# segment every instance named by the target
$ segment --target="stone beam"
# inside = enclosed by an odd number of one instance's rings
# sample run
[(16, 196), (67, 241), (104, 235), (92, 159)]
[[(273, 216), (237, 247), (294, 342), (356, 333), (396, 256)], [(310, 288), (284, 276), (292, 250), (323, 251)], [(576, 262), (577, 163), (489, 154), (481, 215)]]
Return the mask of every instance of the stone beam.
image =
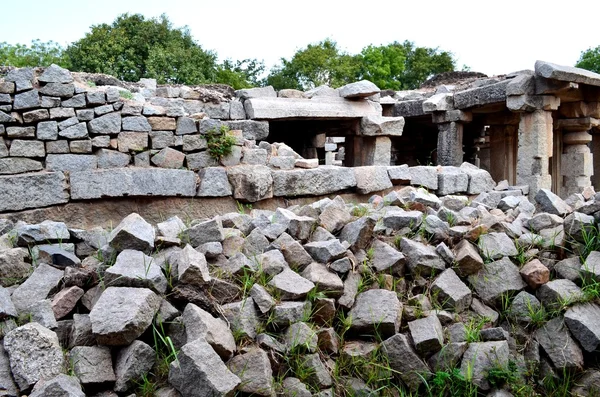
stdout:
[(394, 105), (393, 116), (409, 117), (413, 117), (422, 116), (426, 114), (423, 110), (423, 104), (425, 100), (409, 100), (407, 101), (401, 101)]
[(560, 115), (569, 118), (574, 118), (591, 117), (596, 119), (600, 118), (600, 102), (588, 102), (578, 101), (564, 104), (560, 105), (559, 111)]
[(511, 80), (505, 80), (500, 82), (480, 87), (478, 87), (455, 93), (454, 96), (454, 107), (458, 109), (463, 109), (483, 105), (494, 103), (506, 102), (506, 89)]
[(565, 132), (574, 132), (587, 131), (593, 128), (600, 126), (600, 120), (595, 118), (589, 117), (582, 117), (584, 118), (562, 119), (558, 120), (557, 124), (557, 128)]
[(559, 65), (548, 62), (538, 60), (535, 64), (535, 69), (536, 75), (546, 78), (562, 81), (566, 81), (591, 85), (596, 86), (600, 86), (600, 75), (598, 74), (584, 69), (573, 67)]
[(447, 123), (438, 124), (437, 160), (439, 165), (450, 166), (460, 166), (463, 161), (463, 127), (462, 123), (453, 122)]
[(349, 100), (341, 98), (328, 97), (308, 99), (288, 98), (266, 98), (252, 98), (245, 101), (244, 106), (248, 119), (267, 120), (290, 119), (300, 119), (304, 118), (317, 119), (360, 118), (371, 115), (381, 115), (381, 104), (365, 100)]

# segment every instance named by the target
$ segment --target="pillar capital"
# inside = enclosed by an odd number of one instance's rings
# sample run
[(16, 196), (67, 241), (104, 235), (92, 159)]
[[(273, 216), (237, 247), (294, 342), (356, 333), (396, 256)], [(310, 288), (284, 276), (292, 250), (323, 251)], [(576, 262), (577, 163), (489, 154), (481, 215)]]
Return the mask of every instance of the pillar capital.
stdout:
[(556, 128), (565, 132), (587, 132), (592, 129), (600, 126), (600, 119), (589, 117), (583, 117), (579, 118), (559, 119), (556, 124)]

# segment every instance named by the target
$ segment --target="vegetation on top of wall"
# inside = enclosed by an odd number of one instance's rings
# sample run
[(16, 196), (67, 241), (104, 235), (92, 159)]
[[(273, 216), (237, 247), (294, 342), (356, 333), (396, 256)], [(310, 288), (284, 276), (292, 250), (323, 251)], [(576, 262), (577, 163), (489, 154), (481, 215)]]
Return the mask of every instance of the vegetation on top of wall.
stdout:
[(582, 52), (578, 61), (575, 66), (581, 68), (589, 70), (600, 74), (600, 46), (596, 46), (598, 47), (588, 49)]

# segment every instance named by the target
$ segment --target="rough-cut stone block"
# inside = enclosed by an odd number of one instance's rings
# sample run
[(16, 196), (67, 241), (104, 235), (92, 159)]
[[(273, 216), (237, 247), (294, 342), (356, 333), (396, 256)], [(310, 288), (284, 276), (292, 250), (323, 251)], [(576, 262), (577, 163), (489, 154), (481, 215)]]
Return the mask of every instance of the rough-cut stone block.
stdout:
[(356, 178), (352, 168), (347, 168), (328, 166), (324, 166), (313, 169), (302, 169), (286, 171), (273, 171), (273, 192), (274, 196), (323, 195), (333, 193), (342, 190), (351, 188), (356, 186)]
[(117, 169), (75, 172), (71, 173), (71, 191), (73, 199), (90, 199), (106, 197), (141, 196), (180, 196), (191, 197), (196, 195), (196, 176), (192, 171), (149, 168), (127, 168), (125, 169)]
[(0, 211), (15, 211), (32, 208), (44, 207), (68, 202), (69, 198), (68, 188), (65, 176), (62, 172), (51, 172), (25, 175), (0, 177)]
[(343, 86), (338, 89), (340, 97), (347, 98), (365, 98), (379, 93), (380, 89), (376, 85), (370, 81), (366, 80), (362, 80), (360, 81), (351, 83)]
[(41, 162), (27, 158), (15, 158), (0, 158), (0, 175), (20, 174), (28, 172), (39, 171), (43, 169), (43, 166)]
[(368, 101), (352, 101), (341, 98), (332, 98), (328, 97), (323, 99), (309, 101), (305, 99), (279, 98), (254, 98), (246, 100), (244, 106), (249, 119), (270, 120), (292, 118), (352, 118), (363, 117), (369, 115), (381, 115), (381, 105)]
[(597, 86), (600, 86), (600, 75), (596, 73), (576, 67), (564, 66), (538, 60), (535, 64), (535, 71), (536, 75), (550, 79), (580, 83)]
[(388, 167), (384, 166), (366, 166), (362, 167), (357, 167), (353, 168), (355, 175), (357, 192), (361, 194), (367, 194), (372, 192), (384, 190), (392, 187), (392, 184), (388, 175)]
[(261, 165), (241, 165), (227, 168), (227, 173), (229, 181), (233, 189), (233, 194), (234, 198), (243, 200), (253, 202), (273, 197), (273, 178), (269, 168)]
[(405, 122), (403, 117), (388, 117), (377, 115), (369, 115), (361, 119), (360, 130), (361, 134), (365, 136), (401, 136), (402, 134)]
[(510, 80), (506, 80), (494, 84), (473, 88), (463, 91), (458, 92), (454, 94), (454, 106), (458, 109), (470, 108), (475, 106), (493, 103), (506, 102), (506, 88)]
[(225, 168), (219, 167), (210, 167), (204, 169), (199, 172), (200, 182), (198, 189), (197, 195), (201, 197), (223, 197), (232, 195), (232, 191)]
[(97, 168), (97, 157), (93, 155), (56, 154), (49, 154), (46, 158), (46, 168), (50, 171), (67, 171), (71, 172), (91, 170)]

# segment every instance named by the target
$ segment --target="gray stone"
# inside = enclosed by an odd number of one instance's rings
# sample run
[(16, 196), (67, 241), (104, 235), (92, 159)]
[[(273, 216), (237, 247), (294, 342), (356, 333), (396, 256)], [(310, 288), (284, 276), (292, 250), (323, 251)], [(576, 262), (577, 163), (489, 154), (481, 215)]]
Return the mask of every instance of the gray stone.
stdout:
[(531, 315), (541, 310), (541, 304), (539, 300), (534, 296), (525, 291), (520, 291), (517, 295), (513, 300), (510, 307), (509, 312), (510, 317), (518, 321), (525, 323), (531, 322)]
[(299, 302), (284, 301), (275, 305), (272, 310), (273, 316), (273, 325), (280, 327), (286, 327), (293, 323), (300, 321), (311, 313), (312, 306), (310, 302), (307, 301)]
[(576, 305), (568, 309), (564, 314), (565, 321), (571, 333), (579, 342), (585, 351), (590, 352), (594, 352), (600, 344), (600, 307), (592, 303), (588, 303), (586, 304)]
[(110, 349), (104, 346), (75, 346), (69, 353), (69, 359), (73, 366), (73, 371), (83, 386), (87, 386), (100, 385), (106, 382), (114, 382), (116, 379), (112, 364), (112, 359)]
[(579, 83), (597, 86), (600, 86), (600, 76), (596, 73), (576, 67), (564, 66), (538, 60), (535, 64), (535, 71), (536, 75), (549, 79)]
[(140, 336), (150, 325), (160, 306), (160, 297), (150, 290), (145, 288), (113, 287), (108, 287), (100, 296), (90, 313), (90, 318), (92, 325), (92, 330), (99, 344), (111, 346), (128, 345)]
[(487, 378), (488, 371), (493, 368), (501, 367), (502, 368), (507, 368), (510, 354), (508, 342), (504, 341), (497, 341), (495, 342), (484, 342), (470, 343), (466, 351), (463, 356), (461, 367), (461, 374), (470, 378), (474, 384), (483, 390), (489, 390), (491, 386)]
[(306, 251), (302, 245), (288, 234), (287, 233), (283, 233), (271, 244), (276, 248), (281, 251), (287, 263), (295, 267), (303, 268), (312, 262), (312, 258)]
[(567, 204), (559, 197), (547, 189), (540, 189), (535, 196), (535, 200), (538, 204), (543, 212), (548, 212), (548, 213), (560, 216), (564, 216), (572, 212), (572, 208)]
[(193, 246), (198, 246), (205, 243), (214, 241), (218, 242), (222, 242), (225, 238), (221, 220), (217, 216), (216, 218), (198, 223), (187, 229), (183, 234), (184, 239), (189, 239), (189, 243)]
[(417, 230), (421, 224), (423, 217), (423, 213), (416, 211), (406, 211), (402, 209), (393, 207), (389, 210), (386, 210), (383, 216), (383, 224), (386, 228), (390, 228), (394, 230), (400, 230), (404, 228), (409, 228), (413, 230)]
[(193, 197), (196, 193), (196, 175), (193, 171), (152, 168), (127, 168), (117, 170), (113, 169), (75, 172), (71, 173), (71, 194), (73, 199), (89, 199), (107, 197), (138, 196), (176, 196)]
[(38, 90), (34, 89), (33, 90), (20, 93), (15, 95), (13, 105), (13, 110), (20, 110), (27, 109), (36, 108), (41, 106), (41, 102)]
[(45, 147), (43, 142), (37, 141), (13, 140), (9, 152), (11, 157), (44, 157), (46, 153), (45, 152)]
[(592, 396), (600, 391), (600, 372), (596, 370), (587, 370), (580, 375), (578, 381), (575, 386), (571, 390), (571, 395), (575, 397), (585, 397)]
[(432, 208), (437, 211), (441, 205), (441, 200), (434, 194), (430, 193), (426, 190), (422, 188), (415, 189), (410, 192), (410, 201), (413, 202), (422, 204)]
[(84, 108), (86, 105), (86, 101), (85, 94), (81, 93), (83, 94), (78, 94), (67, 100), (62, 101), (61, 103), (61, 107), (66, 108)]
[[(130, 287), (149, 288), (158, 293), (163, 294), (167, 291), (167, 281), (160, 267), (152, 257), (146, 255), (142, 252), (131, 249), (124, 249), (117, 257), (114, 265), (105, 270), (104, 278), (104, 282), (106, 286), (122, 287), (120, 286)], [(120, 240), (124, 245), (122, 246), (136, 245), (128, 243), (124, 238)]]
[(243, 138), (249, 140), (254, 140), (259, 141), (263, 140), (267, 138), (269, 134), (269, 123), (264, 121), (248, 120), (240, 120), (236, 121), (227, 121), (223, 124), (227, 126), (232, 130), (242, 130)]
[(0, 285), (7, 287), (20, 282), (30, 274), (31, 269), (31, 265), (25, 262), (25, 258), (29, 256), (26, 250), (19, 248), (14, 248), (12, 249), (8, 248), (4, 250), (0, 250)]
[(91, 92), (87, 92), (86, 95), (87, 101), (89, 105), (104, 105), (106, 102), (106, 95), (104, 91), (93, 91)]
[(332, 386), (333, 381), (326, 366), (322, 362), (318, 353), (313, 354), (305, 355), (303, 359), (302, 366), (309, 374), (307, 378), (307, 382), (317, 389), (320, 389)]
[(376, 85), (371, 82), (367, 80), (363, 80), (353, 83), (347, 84), (339, 88), (339, 93), (340, 97), (347, 98), (365, 98), (380, 92), (380, 89)]
[(350, 243), (350, 248), (354, 250), (365, 249), (370, 243), (376, 221), (367, 217), (362, 217), (355, 221), (345, 225), (340, 234), (339, 241)]
[[(185, 135), (182, 137), (183, 143), (183, 152), (190, 152), (207, 149), (207, 141), (206, 137), (202, 135), (198, 135), (194, 134), (195, 135)], [(172, 132), (168, 131), (159, 131), (162, 133), (170, 133), (172, 139)]]
[(90, 133), (95, 134), (118, 134), (121, 130), (122, 119), (120, 113), (114, 112), (116, 113), (109, 113), (97, 118), (95, 118), (88, 123), (88, 128)]
[(114, 370), (116, 379), (114, 390), (118, 392), (125, 392), (136, 384), (140, 378), (148, 373), (154, 365), (156, 358), (156, 354), (152, 348), (142, 341), (136, 340), (130, 345), (120, 350), (116, 358)]
[[(229, 323), (231, 331), (241, 336), (247, 336), (253, 340), (256, 336), (260, 321), (258, 313), (255, 308), (254, 301), (250, 298), (243, 299), (245, 300), (227, 304), (221, 306), (222, 313)], [(274, 324), (278, 324), (277, 314), (275, 314)]]
[(275, 156), (270, 158), (268, 162), (269, 166), (283, 170), (293, 170), (299, 160), (297, 160), (292, 156)]
[(39, 93), (49, 96), (54, 97), (68, 98), (72, 97), (75, 91), (75, 87), (74, 84), (68, 83), (48, 83), (39, 89)]
[(461, 168), (449, 166), (445, 166), (440, 169), (438, 173), (438, 186), (437, 195), (446, 195), (463, 192), (467, 192), (469, 184), (469, 176)]
[(118, 150), (121, 152), (137, 152), (145, 150), (148, 148), (148, 133), (144, 132), (139, 132), (126, 131), (119, 133), (117, 138)]
[(574, 239), (579, 242), (585, 243), (585, 238), (589, 236), (595, 226), (595, 220), (593, 216), (584, 214), (579, 212), (574, 212), (565, 217), (564, 222), (564, 231), (569, 237)]
[(392, 184), (389, 178), (387, 168), (389, 167), (381, 166), (365, 166), (363, 167), (355, 167), (354, 170), (355, 175), (357, 192), (361, 194), (367, 194), (372, 192), (384, 190), (392, 187)]
[(314, 283), (302, 277), (292, 270), (290, 269), (286, 269), (276, 275), (269, 281), (269, 285), (271, 286), (281, 294), (282, 299), (292, 300), (297, 299), (301, 299), (305, 297), (307, 293), (311, 291), (315, 287)]
[(12, 373), (20, 389), (25, 390), (31, 387), (39, 380), (45, 378), (51, 378), (63, 372), (64, 368), (64, 361), (62, 351), (56, 333), (51, 331), (37, 323), (30, 323), (10, 331), (4, 338), (4, 346), (9, 356)]
[(431, 286), (432, 296), (443, 308), (452, 309), (459, 313), (469, 308), (471, 304), (472, 298), (470, 289), (464, 284), (456, 274), (453, 269), (445, 269), (436, 279)]
[(183, 165), (185, 158), (185, 154), (176, 150), (167, 147), (163, 149), (152, 157), (151, 160), (152, 164), (162, 168), (178, 169), (183, 167)]
[(75, 313), (73, 316), (73, 322), (71, 331), (69, 347), (78, 346), (91, 346), (96, 344), (96, 340), (92, 332), (92, 326), (91, 321), (88, 314), (79, 314)]
[(55, 64), (51, 64), (49, 67), (45, 68), (44, 72), (38, 77), (38, 81), (46, 83), (69, 83), (73, 82), (73, 78), (68, 70), (59, 66)]
[(267, 290), (262, 286), (258, 284), (254, 284), (250, 290), (249, 293), (256, 305), (263, 314), (267, 313), (275, 306), (276, 302)]
[(229, 325), (222, 319), (213, 317), (210, 313), (191, 303), (186, 305), (182, 318), (186, 329), (187, 343), (200, 339), (207, 342), (222, 359), (226, 361), (232, 357), (236, 350), (236, 344), (232, 333), (229, 328)]
[(64, 274), (64, 272), (42, 263), (34, 271), (22, 284), (13, 291), (12, 296), (12, 300), (18, 312), (24, 312), (33, 304), (41, 300), (46, 299), (51, 292), (57, 289)]
[(417, 166), (409, 168), (410, 176), (410, 185), (420, 186), (424, 187), (428, 189), (437, 190), (438, 188), (438, 175), (436, 167), (430, 166)]
[(283, 380), (282, 386), (282, 390), (283, 396), (288, 397), (313, 397), (312, 393), (308, 390), (307, 386), (298, 379), (292, 377), (288, 377)]
[(561, 371), (566, 370), (582, 370), (584, 363), (583, 353), (577, 344), (570, 335), (564, 320), (562, 317), (557, 317), (550, 320), (541, 328), (535, 331), (533, 336), (539, 343), (552, 362), (554, 368)]
[(90, 153), (92, 152), (92, 142), (89, 138), (85, 140), (81, 140), (73, 141), (69, 142), (70, 149), (71, 153), (77, 153), (81, 154)]
[(498, 259), (509, 256), (516, 256), (518, 252), (512, 239), (511, 239), (504, 233), (493, 232), (487, 234), (481, 235), (478, 242), (479, 248), (484, 257), (491, 259)]
[(183, 222), (179, 217), (175, 215), (169, 218), (165, 221), (161, 222), (156, 225), (159, 235), (166, 237), (174, 238), (178, 238), (179, 234), (187, 228)]
[(44, 109), (37, 109), (39, 110), (35, 110), (23, 113), (23, 121), (26, 123), (36, 123), (36, 122), (49, 119), (49, 114), (48, 110)]
[(16, 92), (32, 89), (32, 82), (34, 78), (33, 69), (28, 67), (29, 68), (12, 69), (4, 76), (4, 80), (8, 82), (15, 82)]
[(507, 258), (503, 258), (499, 260), (489, 263), (483, 265), (483, 269), (476, 274), (469, 277), (469, 281), (476, 291), (479, 296), (484, 302), (492, 304), (499, 302), (502, 298), (508, 294), (515, 294), (524, 289), (526, 285), (519, 274), (519, 269)]
[(29, 396), (32, 397), (85, 397), (85, 395), (81, 388), (79, 381), (76, 377), (63, 374), (60, 374), (50, 379), (42, 379), (37, 382)]
[(362, 118), (360, 125), (360, 133), (364, 136), (401, 136), (402, 134), (405, 122), (403, 117), (388, 117), (377, 115), (369, 115)]
[(236, 97), (244, 100), (246, 99), (264, 97), (277, 97), (277, 94), (272, 86), (264, 86), (266, 87), (261, 87), (241, 89), (234, 92)]
[(122, 118), (122, 128), (124, 131), (147, 132), (151, 132), (152, 128), (146, 117), (140, 116), (131, 116)]
[(434, 372), (443, 371), (450, 371), (457, 367), (464, 353), (467, 349), (468, 345), (466, 342), (452, 342), (443, 346), (441, 350), (434, 354), (428, 361), (428, 365)]
[(101, 149), (96, 152), (96, 155), (98, 164), (98, 168), (119, 168), (126, 167), (130, 162), (131, 158), (129, 154), (117, 152), (117, 151), (105, 149)]
[(70, 286), (72, 287), (65, 288), (56, 294), (52, 300), (52, 310), (55, 318), (59, 320), (65, 317), (72, 311), (79, 300), (84, 294), (84, 290), (79, 287), (75, 286)]
[(336, 239), (332, 240), (320, 241), (308, 243), (304, 245), (304, 249), (309, 253), (314, 260), (320, 263), (326, 264), (333, 261), (339, 259), (344, 256), (346, 252), (346, 248)]
[(233, 188), (233, 197), (236, 199), (253, 202), (273, 197), (273, 178), (268, 167), (260, 165), (241, 165), (227, 168), (227, 173), (229, 181)]
[(119, 252), (127, 249), (148, 252), (152, 250), (154, 246), (155, 233), (154, 228), (137, 213), (132, 213), (122, 220), (119, 224), (110, 234), (108, 238), (108, 243)]
[(34, 243), (44, 243), (57, 242), (61, 240), (66, 240), (70, 238), (70, 235), (66, 225), (61, 222), (55, 222), (47, 220), (39, 224), (31, 225), (23, 223), (16, 226), (15, 231), (17, 235), (17, 243), (20, 245), (26, 245)]
[(336, 274), (329, 271), (325, 265), (318, 263), (311, 263), (302, 271), (301, 276), (312, 282), (316, 285), (317, 290), (322, 292), (329, 296), (340, 296), (343, 292), (344, 284), (340, 277)]
[(173, 146), (175, 142), (174, 135), (172, 131), (152, 131), (148, 134), (151, 140), (151, 149), (162, 149), (166, 147)]
[(289, 266), (285, 260), (281, 252), (277, 250), (271, 250), (262, 254), (256, 259), (259, 264), (259, 270), (271, 276), (277, 275), (286, 269), (289, 269)]
[(455, 247), (455, 258), (457, 271), (460, 276), (466, 276), (477, 273), (483, 266), (484, 262), (475, 246), (465, 239), (460, 241)]
[(351, 329), (360, 332), (372, 332), (376, 330), (383, 337), (392, 335), (398, 332), (401, 320), (402, 310), (402, 305), (394, 292), (385, 290), (376, 289), (359, 293), (349, 314), (352, 319)]
[(454, 105), (456, 109), (464, 109), (481, 105), (504, 102), (506, 101), (506, 88), (511, 79), (509, 79), (496, 83), (478, 87), (477, 87), (454, 93)]
[(359, 118), (364, 116), (381, 114), (381, 105), (370, 101), (350, 101), (343, 98), (328, 98), (324, 100), (308, 101), (304, 99), (280, 98), (253, 98), (245, 101), (244, 106), (248, 118), (259, 120), (271, 120), (292, 118), (297, 117), (318, 119), (343, 118)]
[(555, 279), (539, 287), (536, 294), (538, 298), (547, 309), (559, 309), (566, 304), (571, 304), (579, 302), (584, 299), (584, 295), (581, 289), (572, 281), (565, 279)]
[(36, 128), (34, 127), (7, 127), (6, 129), (6, 133), (8, 138), (34, 138), (36, 135)]
[(0, 123), (7, 123), (14, 122), (16, 121), (14, 117), (11, 115), (7, 114), (2, 111), (0, 111)]
[(45, 299), (39, 301), (32, 304), (24, 311), (21, 313), (30, 316), (31, 321), (39, 324), (48, 329), (53, 330), (57, 330), (58, 326), (54, 313), (53, 313), (51, 301), (49, 299)]
[(58, 137), (58, 127), (56, 121), (44, 121), (37, 124), (37, 139), (44, 140), (56, 140)]
[(76, 117), (75, 109), (71, 108), (57, 107), (55, 108), (51, 108), (50, 111), (50, 119), (64, 119), (74, 117)]
[(191, 245), (187, 244), (180, 254), (177, 260), (178, 278), (179, 282), (198, 286), (202, 286), (211, 281), (205, 256), (201, 253), (193, 249)]
[(203, 151), (203, 152), (188, 154), (186, 156), (187, 165), (188, 169), (194, 170), (198, 170), (203, 168), (210, 167), (219, 166), (218, 161), (211, 156), (207, 151)]
[(198, 131), (197, 125), (195, 120), (191, 118), (185, 117), (179, 117), (177, 120), (176, 135), (192, 134)]
[(436, 252), (435, 247), (426, 245), (406, 238), (402, 238), (400, 245), (401, 252), (405, 255), (407, 264), (411, 274), (425, 277), (444, 270), (446, 266), (445, 262)]
[(317, 349), (318, 345), (318, 336), (314, 330), (304, 322), (297, 322), (290, 325), (287, 329), (283, 337), (285, 342), (286, 348), (288, 352), (299, 352), (297, 351), (314, 353)]
[(46, 169), (50, 171), (66, 171), (71, 172), (89, 170), (97, 168), (97, 157), (93, 155), (60, 154), (48, 154), (46, 158)]
[(268, 354), (260, 349), (254, 348), (246, 352), (235, 357), (227, 362), (227, 366), (231, 372), (239, 377), (241, 382), (238, 388), (239, 391), (261, 396), (271, 396), (275, 395), (273, 381), (273, 374)]
[(41, 162), (27, 158), (2, 158), (0, 161), (0, 175), (10, 175), (43, 170), (43, 166)]
[(407, 336), (398, 333), (385, 340), (382, 344), (383, 351), (387, 357), (390, 368), (394, 370), (395, 376), (400, 378), (408, 387), (411, 390), (416, 391), (422, 383), (426, 382), (431, 376), (429, 368), (418, 356), (411, 345)]
[(444, 337), (441, 323), (436, 315), (431, 315), (423, 318), (408, 322), (408, 326), (410, 331), (413, 342), (417, 351), (423, 356), (428, 356), (440, 350), (442, 347)]
[(328, 166), (324, 166), (314, 169), (302, 169), (286, 171), (273, 171), (273, 195), (278, 196), (322, 195), (324, 195), (357, 186), (354, 171), (350, 168), (345, 168)]
[(400, 276), (404, 276), (405, 256), (388, 244), (379, 240), (374, 240), (371, 246), (373, 253), (371, 263), (371, 265), (376, 272), (386, 272), (384, 273)]

